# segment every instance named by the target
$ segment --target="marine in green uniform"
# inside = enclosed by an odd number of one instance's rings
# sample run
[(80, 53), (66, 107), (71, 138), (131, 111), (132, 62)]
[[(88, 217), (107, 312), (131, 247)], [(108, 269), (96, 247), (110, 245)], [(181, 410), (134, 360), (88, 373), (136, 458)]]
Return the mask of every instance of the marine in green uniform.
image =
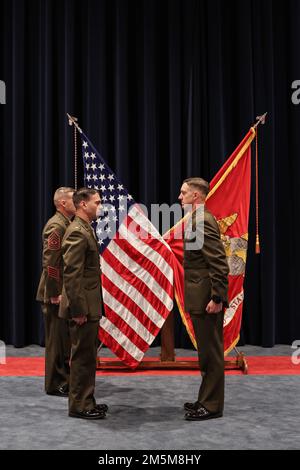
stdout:
[(90, 223), (98, 217), (101, 206), (100, 196), (97, 191), (93, 189), (82, 188), (74, 193), (73, 200), (77, 211), (74, 219), (67, 229), (62, 244), (64, 267), (64, 281), (59, 316), (68, 320), (71, 342), (70, 380), (69, 391), (69, 416), (87, 419), (100, 419), (105, 417), (108, 408), (106, 404), (97, 405), (94, 396), (99, 321), (103, 311), (103, 305), (101, 283), (101, 276), (98, 246), (95, 235)]
[(192, 210), (185, 232), (184, 247), (184, 282), (185, 310), (190, 314), (195, 334), (199, 358), (199, 362), (202, 378), (197, 401), (193, 403), (185, 403), (184, 407), (186, 411), (185, 418), (189, 420), (204, 420), (222, 416), (224, 404), (224, 364), (223, 331), (224, 307), (228, 306), (228, 276), (229, 270), (226, 257), (217, 222), (214, 217), (205, 207), (205, 200), (209, 190), (209, 184), (201, 178), (194, 178), (186, 179), (181, 188), (179, 199), (184, 207)]
[(75, 212), (75, 208), (72, 197), (75, 189), (67, 187), (61, 187), (56, 190), (54, 196), (54, 203), (56, 207), (56, 213), (46, 224), (43, 230), (42, 238), (43, 244), (42, 263), (43, 269), (39, 285), (36, 299), (41, 303), (44, 315), (45, 335), (45, 387), (46, 393), (50, 395), (67, 396), (68, 392), (69, 372), (70, 342), (67, 322), (58, 317), (58, 312), (62, 289), (63, 277), (63, 265), (61, 245), (66, 229), (70, 223), (70, 218), (74, 216)]

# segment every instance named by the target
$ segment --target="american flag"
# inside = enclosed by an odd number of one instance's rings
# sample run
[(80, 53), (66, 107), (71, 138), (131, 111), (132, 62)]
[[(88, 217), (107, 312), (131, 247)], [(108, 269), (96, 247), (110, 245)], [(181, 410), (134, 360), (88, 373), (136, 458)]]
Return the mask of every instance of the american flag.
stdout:
[(102, 214), (96, 222), (94, 227), (98, 240), (102, 273), (102, 283), (105, 314), (100, 321), (99, 338), (108, 347), (127, 365), (132, 368), (137, 367), (149, 347), (160, 330), (173, 307), (173, 254), (170, 248), (136, 202), (106, 163), (80, 128), (82, 143), (85, 187), (99, 190), (102, 201)]

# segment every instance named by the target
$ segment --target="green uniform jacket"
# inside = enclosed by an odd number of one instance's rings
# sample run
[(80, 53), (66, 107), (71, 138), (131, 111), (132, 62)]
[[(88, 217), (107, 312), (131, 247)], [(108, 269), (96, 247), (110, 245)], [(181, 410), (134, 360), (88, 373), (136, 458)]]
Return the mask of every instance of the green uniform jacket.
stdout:
[(59, 212), (57, 211), (53, 217), (48, 221), (43, 230), (42, 238), (43, 240), (43, 246), (42, 263), (43, 269), (38, 288), (36, 299), (37, 300), (44, 303), (50, 303), (50, 297), (58, 297), (62, 291), (63, 267), (62, 252), (61, 248), (62, 240), (66, 230), (70, 223), (69, 219)]
[[(229, 270), (223, 244), (220, 238), (220, 234), (218, 225), (213, 215), (205, 208), (202, 212), (202, 224), (197, 223), (198, 236), (202, 234), (203, 246), (195, 250), (187, 249), (188, 238), (184, 239), (184, 269), (185, 277), (184, 282), (185, 308), (186, 312), (195, 311), (205, 314), (207, 305), (213, 296), (219, 296), (223, 302), (224, 306), (228, 306), (228, 276)], [(192, 222), (193, 232), (195, 232), (196, 224), (195, 220), (196, 210), (192, 216)]]
[(66, 319), (82, 315), (87, 315), (89, 321), (98, 320), (102, 315), (103, 309), (100, 262), (99, 256), (98, 245), (91, 225), (79, 217), (77, 215), (66, 231), (63, 241), (62, 246), (64, 266), (62, 298), (60, 303), (59, 316)]

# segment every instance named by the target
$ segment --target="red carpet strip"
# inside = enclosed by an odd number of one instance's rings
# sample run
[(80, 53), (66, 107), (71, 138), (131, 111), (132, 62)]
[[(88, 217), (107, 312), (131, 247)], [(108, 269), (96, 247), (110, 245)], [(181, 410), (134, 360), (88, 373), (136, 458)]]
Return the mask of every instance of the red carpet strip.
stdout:
[[(300, 365), (294, 365), (291, 360), (291, 356), (246, 356), (248, 367), (248, 375), (300, 375)], [(33, 377), (44, 376), (44, 357), (8, 357), (5, 364), (0, 364), (0, 376), (9, 377), (26, 377), (28, 376)], [(191, 375), (189, 376), (199, 375), (199, 371), (195, 370), (140, 370), (130, 371), (126, 370), (106, 371), (97, 370), (97, 376), (126, 376), (130, 375), (137, 376), (174, 376)], [(242, 370), (226, 370), (226, 375), (243, 375)], [(177, 361), (195, 361), (197, 358), (185, 357), (177, 357)], [(158, 361), (158, 358), (147, 357), (144, 361)], [(101, 361), (109, 361), (111, 358), (101, 358)]]

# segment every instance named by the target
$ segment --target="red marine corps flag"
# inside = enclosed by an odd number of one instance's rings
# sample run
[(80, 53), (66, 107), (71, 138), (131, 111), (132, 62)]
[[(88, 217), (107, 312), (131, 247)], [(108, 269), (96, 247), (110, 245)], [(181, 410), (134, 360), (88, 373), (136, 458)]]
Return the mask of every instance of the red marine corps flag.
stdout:
[[(229, 307), (225, 310), (224, 325), (224, 354), (228, 354), (234, 347), (238, 341), (241, 324), (244, 293), (243, 289), (248, 241), (248, 227), (250, 196), (251, 170), (251, 143), (255, 136), (255, 129), (251, 128), (247, 134), (210, 183), (210, 192), (207, 197), (206, 205), (216, 218), (218, 222), (225, 250), (230, 271), (229, 276)], [(184, 282), (183, 259), (183, 238), (179, 235), (183, 232), (184, 224), (184, 218), (163, 236), (174, 253), (176, 259), (174, 267), (175, 294), (180, 313), (194, 346), (196, 345), (192, 323), (188, 313), (184, 311)]]

